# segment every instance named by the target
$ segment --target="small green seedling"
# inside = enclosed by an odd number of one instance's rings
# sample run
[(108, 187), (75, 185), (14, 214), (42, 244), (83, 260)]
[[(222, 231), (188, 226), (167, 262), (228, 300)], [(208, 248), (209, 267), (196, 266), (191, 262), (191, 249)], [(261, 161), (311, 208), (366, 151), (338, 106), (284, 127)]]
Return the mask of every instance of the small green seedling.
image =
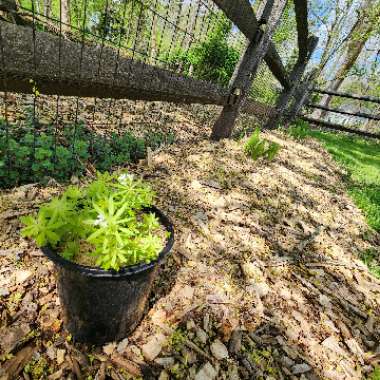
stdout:
[(273, 160), (278, 153), (281, 148), (279, 144), (265, 140), (260, 137), (260, 129), (257, 127), (245, 145), (244, 150), (253, 160), (257, 160), (261, 157), (265, 158), (269, 160)]
[(118, 270), (122, 267), (155, 260), (164, 245), (167, 234), (161, 233), (159, 221), (154, 213), (146, 213), (143, 209), (152, 205), (154, 194), (151, 188), (140, 180), (134, 179), (133, 175), (125, 173), (116, 173), (112, 175), (106, 173), (98, 175), (97, 179), (84, 188), (71, 186), (59, 197), (55, 197), (48, 203), (41, 206), (36, 216), (29, 215), (21, 218), (22, 223), (26, 226), (21, 231), (22, 236), (34, 238), (38, 246), (49, 246), (58, 251), (64, 258), (83, 264), (89, 263), (107, 270), (111, 269)]

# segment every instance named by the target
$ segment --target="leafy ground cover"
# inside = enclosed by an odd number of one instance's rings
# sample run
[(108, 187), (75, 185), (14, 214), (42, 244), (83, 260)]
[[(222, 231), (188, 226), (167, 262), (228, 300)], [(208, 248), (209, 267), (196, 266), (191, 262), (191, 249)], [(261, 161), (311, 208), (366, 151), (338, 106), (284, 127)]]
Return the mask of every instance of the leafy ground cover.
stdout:
[(52, 125), (41, 125), (38, 120), (34, 122), (30, 120), (17, 124), (10, 124), (0, 119), (0, 187), (9, 187), (34, 182), (46, 182), (51, 178), (60, 181), (68, 181), (71, 177), (84, 175), (90, 167), (94, 170), (106, 171), (121, 165), (134, 162), (146, 156), (148, 147), (154, 150), (165, 144), (174, 143), (174, 135), (157, 132), (146, 133), (141, 137), (137, 137), (131, 132), (118, 133), (114, 132), (107, 135), (96, 133), (82, 123), (62, 126), (58, 128)]
[(75, 343), (64, 329), (55, 284), (53, 267), (32, 242), (21, 237), (19, 216), (28, 214), (40, 204), (63, 191), (64, 187), (58, 184), (47, 187), (28, 185), (1, 194), (0, 210), (1, 316), (0, 340), (3, 371), (25, 378), (38, 379), (44, 376), (53, 379), (81, 378), (102, 380), (106, 378), (199, 379), (362, 379), (370, 374), (378, 361), (380, 314), (380, 284), (358, 258), (359, 253), (376, 249), (379, 244), (378, 234), (368, 239), (368, 226), (361, 212), (346, 194), (342, 170), (319, 143), (311, 139), (299, 143), (280, 132), (263, 134), (265, 138), (282, 146), (274, 161), (250, 160), (243, 150), (246, 140), (212, 143), (199, 134), (199, 128), (194, 128), (192, 138), (188, 121), (178, 124), (178, 133), (185, 131), (191, 138), (153, 153), (150, 159), (129, 166), (129, 172), (150, 182), (157, 194), (157, 205), (172, 219), (176, 229), (176, 244), (165, 265), (161, 268), (150, 299), (150, 309), (138, 328), (128, 339), (97, 348)]

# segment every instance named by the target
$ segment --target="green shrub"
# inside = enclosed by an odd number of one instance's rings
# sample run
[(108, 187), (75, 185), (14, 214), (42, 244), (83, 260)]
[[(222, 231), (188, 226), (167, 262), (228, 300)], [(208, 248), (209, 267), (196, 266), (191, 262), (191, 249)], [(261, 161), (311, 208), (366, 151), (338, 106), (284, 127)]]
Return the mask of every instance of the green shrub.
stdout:
[(171, 68), (175, 70), (179, 68), (186, 74), (190, 74), (192, 69), (192, 75), (199, 79), (210, 81), (223, 85), (227, 85), (234, 71), (236, 65), (239, 59), (239, 52), (229, 44), (228, 39), (229, 33), (232, 27), (232, 23), (225, 17), (219, 21), (215, 28), (205, 41), (194, 44), (187, 52), (182, 49), (178, 49), (168, 57), (162, 57), (162, 59), (169, 62)]
[(278, 153), (281, 148), (279, 144), (265, 140), (260, 137), (260, 129), (256, 128), (252, 135), (250, 137), (245, 145), (244, 150), (253, 160), (257, 160), (261, 157), (265, 158), (269, 160), (273, 160)]
[(166, 235), (157, 233), (160, 228), (159, 222), (154, 213), (143, 213), (143, 208), (152, 205), (154, 194), (151, 188), (139, 180), (135, 180), (132, 175), (125, 173), (116, 173), (112, 175), (107, 173), (98, 175), (97, 179), (84, 188), (69, 186), (62, 196), (53, 198), (50, 202), (41, 206), (36, 216), (29, 215), (21, 218), (22, 223), (26, 226), (21, 231), (22, 236), (33, 238), (38, 246), (50, 246), (55, 249), (66, 259), (103, 268), (118, 270), (122, 267), (155, 260), (163, 247)]

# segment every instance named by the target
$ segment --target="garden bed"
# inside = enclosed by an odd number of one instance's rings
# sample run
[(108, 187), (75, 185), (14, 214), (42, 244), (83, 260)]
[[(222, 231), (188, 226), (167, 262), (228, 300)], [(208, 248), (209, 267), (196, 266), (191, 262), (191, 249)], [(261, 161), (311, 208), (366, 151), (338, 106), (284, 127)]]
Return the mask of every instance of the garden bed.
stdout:
[(29, 213), (40, 203), (63, 190), (61, 186), (47, 187), (27, 185), (2, 194), (0, 208), (0, 285), (2, 376), (10, 379), (14, 374), (25, 379), (38, 379), (44, 375), (49, 379), (126, 379), (136, 377), (159, 379), (264, 379), (361, 379), (374, 368), (378, 360), (380, 311), (379, 304), (380, 282), (372, 276), (358, 258), (364, 251), (379, 248), (379, 236), (370, 230), (361, 213), (346, 194), (342, 181), (343, 173), (319, 144), (310, 140), (298, 143), (280, 133), (271, 133), (266, 136), (283, 147), (273, 162), (253, 161), (244, 154), (242, 141), (225, 141), (214, 143), (200, 139), (164, 148), (129, 168), (131, 172), (150, 182), (157, 193), (157, 204), (172, 220), (176, 230), (176, 243), (172, 254), (161, 269), (150, 299), (151, 308), (139, 327), (128, 339), (96, 348), (74, 343), (63, 327), (51, 264), (34, 245), (19, 236), (19, 216)]

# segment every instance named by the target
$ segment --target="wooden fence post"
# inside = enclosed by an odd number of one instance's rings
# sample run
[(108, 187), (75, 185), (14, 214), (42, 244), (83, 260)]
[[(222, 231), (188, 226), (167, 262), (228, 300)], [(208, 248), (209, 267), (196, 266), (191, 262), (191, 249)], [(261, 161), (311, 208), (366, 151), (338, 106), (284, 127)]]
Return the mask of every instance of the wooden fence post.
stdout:
[[(258, 67), (268, 50), (271, 38), (278, 23), (282, 15), (287, 0), (277, 0), (274, 6), (265, 31), (260, 30), (259, 28), (255, 36), (248, 45), (245, 52), (240, 61), (230, 82), (229, 88), (230, 90), (230, 100), (232, 104), (228, 104), (224, 106), (222, 111), (214, 125), (210, 139), (217, 140), (230, 137), (237, 117), (242, 105), (246, 99), (253, 80), (256, 74)], [(273, 5), (273, 1), (269, 0), (267, 4)]]
[(295, 65), (289, 76), (291, 84), (289, 88), (284, 88), (278, 99), (276, 104), (275, 109), (272, 115), (265, 126), (266, 129), (275, 129), (278, 125), (283, 119), (284, 114), (289, 102), (294, 95), (296, 91), (302, 83), (302, 77), (312, 54), (317, 45), (318, 41), (317, 37), (312, 36), (309, 40), (308, 47), (308, 54), (306, 58), (301, 60), (297, 60)]
[(312, 90), (311, 84), (315, 78), (316, 73), (317, 75), (317, 70), (313, 70), (307, 77), (306, 79), (301, 82), (298, 88), (295, 92), (293, 102), (283, 118), (287, 127), (291, 122), (295, 120), (302, 108), (305, 104), (309, 98), (310, 94)]

